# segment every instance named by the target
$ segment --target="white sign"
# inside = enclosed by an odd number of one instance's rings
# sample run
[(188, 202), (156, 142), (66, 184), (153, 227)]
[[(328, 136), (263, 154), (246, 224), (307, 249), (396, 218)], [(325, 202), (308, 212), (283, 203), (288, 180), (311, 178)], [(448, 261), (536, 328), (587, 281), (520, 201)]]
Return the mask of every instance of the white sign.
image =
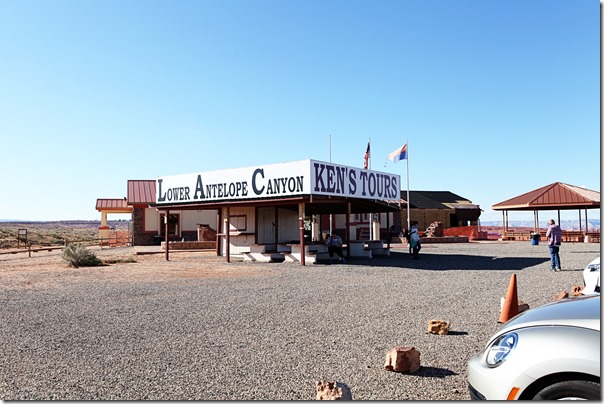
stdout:
[(214, 201), (268, 198), (307, 195), (326, 195), (383, 200), (398, 200), (400, 196), (400, 176), (396, 175), (312, 160), (304, 160), (294, 162), (180, 175), (159, 177), (157, 181), (156, 204), (200, 203)]

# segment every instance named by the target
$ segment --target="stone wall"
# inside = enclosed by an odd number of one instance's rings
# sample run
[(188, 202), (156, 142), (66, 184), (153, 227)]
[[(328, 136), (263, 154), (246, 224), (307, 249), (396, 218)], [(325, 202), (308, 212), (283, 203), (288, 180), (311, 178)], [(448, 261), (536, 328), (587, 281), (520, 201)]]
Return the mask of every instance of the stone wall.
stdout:
[(152, 245), (158, 245), (159, 241), (156, 232), (145, 232), (144, 226), (145, 208), (134, 207), (132, 215), (132, 227), (133, 245), (137, 246)]

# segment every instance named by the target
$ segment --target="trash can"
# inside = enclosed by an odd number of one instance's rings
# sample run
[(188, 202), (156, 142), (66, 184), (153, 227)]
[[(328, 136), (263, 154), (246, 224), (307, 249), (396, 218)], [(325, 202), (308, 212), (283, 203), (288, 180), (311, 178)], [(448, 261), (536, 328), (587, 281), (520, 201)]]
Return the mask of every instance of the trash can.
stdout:
[(541, 237), (539, 233), (531, 233), (530, 237), (531, 239), (531, 245), (539, 245), (540, 237)]

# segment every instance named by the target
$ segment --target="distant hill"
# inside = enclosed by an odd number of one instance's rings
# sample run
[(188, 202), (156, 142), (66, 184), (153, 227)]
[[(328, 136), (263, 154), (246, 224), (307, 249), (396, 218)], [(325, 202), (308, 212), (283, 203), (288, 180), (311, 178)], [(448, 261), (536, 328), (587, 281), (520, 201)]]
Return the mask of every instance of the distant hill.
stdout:
[[(72, 220), (50, 221), (13, 220), (5, 219), (0, 219), (0, 223), (4, 226), (11, 225), (34, 226), (47, 227), (59, 227), (82, 228), (91, 228), (98, 229), (102, 222), (98, 220)], [(122, 228), (127, 228), (131, 220), (108, 220), (107, 223), (109, 227)]]
[[(578, 230), (580, 229), (585, 230), (585, 221), (583, 220), (581, 221), (581, 225), (579, 225), (579, 220), (562, 220), (560, 225), (563, 230)], [(509, 221), (508, 223), (509, 227), (534, 228), (534, 221), (530, 220), (526, 220), (524, 221)], [(588, 219), (589, 230), (600, 230), (600, 219)], [(481, 221), (481, 226), (502, 226), (502, 221)], [(548, 228), (548, 220), (539, 220), (539, 228)]]

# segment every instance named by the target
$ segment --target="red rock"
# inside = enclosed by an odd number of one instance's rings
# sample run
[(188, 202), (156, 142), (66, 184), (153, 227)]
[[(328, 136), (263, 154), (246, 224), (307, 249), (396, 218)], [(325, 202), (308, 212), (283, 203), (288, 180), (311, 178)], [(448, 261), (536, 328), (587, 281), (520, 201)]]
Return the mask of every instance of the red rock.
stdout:
[(450, 324), (442, 320), (430, 320), (428, 324), (428, 333), (435, 334), (444, 335), (448, 334)]
[(393, 347), (387, 354), (384, 369), (390, 371), (406, 373), (411, 373), (420, 369), (420, 352), (413, 347), (409, 346), (404, 347)]
[(577, 285), (573, 285), (571, 288), (571, 295), (574, 296), (581, 296), (584, 289), (584, 287)]
[(342, 388), (338, 387), (337, 382), (333, 382), (317, 381), (316, 384), (316, 400), (339, 400), (343, 397), (343, 392)]

